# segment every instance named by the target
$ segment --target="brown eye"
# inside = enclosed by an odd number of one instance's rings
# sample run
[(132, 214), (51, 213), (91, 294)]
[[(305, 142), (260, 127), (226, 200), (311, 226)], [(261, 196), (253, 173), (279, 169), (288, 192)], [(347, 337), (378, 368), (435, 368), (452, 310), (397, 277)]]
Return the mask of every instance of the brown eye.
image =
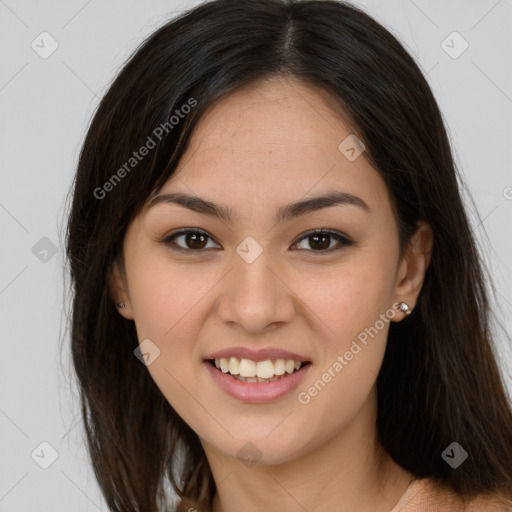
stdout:
[[(184, 252), (204, 252), (209, 249), (220, 248), (220, 246), (214, 242), (212, 238), (208, 233), (196, 228), (191, 228), (176, 232), (166, 237), (162, 242), (170, 246), (174, 250)], [(303, 240), (307, 241), (308, 247), (299, 247), (300, 250), (305, 250), (311, 253), (330, 253), (356, 243), (344, 235), (336, 231), (320, 229), (305, 234), (293, 247), (298, 247)], [(331, 243), (333, 239), (337, 242), (333, 246)], [(207, 246), (210, 240), (214, 245)]]
[[(305, 234), (295, 246), (299, 245), (300, 241), (306, 240), (309, 247), (298, 248), (301, 250), (306, 250), (310, 252), (323, 252), (321, 253), (332, 252), (340, 249), (346, 246), (354, 245), (354, 242), (346, 236), (340, 233), (334, 231), (319, 229)], [(332, 239), (335, 239), (338, 243), (333, 246), (331, 244)]]
[(308, 237), (309, 239), (310, 246), (315, 249), (322, 249), (320, 250), (328, 249), (330, 245), (330, 240), (331, 236), (329, 235), (313, 235)]
[(184, 239), (187, 246), (191, 249), (201, 249), (205, 247), (207, 238), (206, 236), (200, 233), (187, 233)]
[[(183, 230), (175, 233), (167, 237), (163, 240), (164, 243), (172, 245), (174, 249), (181, 251), (188, 252), (199, 251), (212, 248), (207, 246), (208, 240), (212, 239), (207, 233), (197, 229), (190, 229), (188, 230)], [(180, 239), (179, 243), (175, 242)]]

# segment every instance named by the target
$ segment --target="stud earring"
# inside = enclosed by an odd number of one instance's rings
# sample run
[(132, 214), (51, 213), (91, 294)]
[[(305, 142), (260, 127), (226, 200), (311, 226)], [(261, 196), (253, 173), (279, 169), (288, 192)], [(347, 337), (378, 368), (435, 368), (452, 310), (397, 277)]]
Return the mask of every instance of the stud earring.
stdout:
[(118, 308), (125, 308), (125, 306), (124, 302), (119, 302), (117, 305)]
[(412, 311), (410, 307), (405, 302), (401, 302), (397, 304), (397, 308), (396, 309), (403, 312), (406, 316), (410, 314)]

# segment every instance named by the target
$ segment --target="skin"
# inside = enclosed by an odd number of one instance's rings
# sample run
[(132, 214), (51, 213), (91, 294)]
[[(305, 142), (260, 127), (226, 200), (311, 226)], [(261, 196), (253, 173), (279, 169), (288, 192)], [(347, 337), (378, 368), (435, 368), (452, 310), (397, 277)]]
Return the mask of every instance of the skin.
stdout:
[[(362, 511), (389, 512), (415, 477), (393, 462), (376, 438), (376, 379), (382, 362), (389, 328), (389, 321), (347, 365), (307, 404), (299, 403), (297, 393), (308, 390), (349, 347), (358, 334), (375, 323), (395, 303), (403, 301), (414, 309), (430, 259), (433, 231), (422, 221), (404, 256), (400, 260), (397, 225), (385, 183), (363, 154), (351, 162), (337, 148), (349, 134), (358, 132), (331, 110), (321, 91), (291, 79), (274, 79), (250, 85), (222, 99), (202, 118), (178, 169), (159, 193), (180, 192), (196, 195), (232, 209), (234, 220), (230, 223), (171, 204), (159, 204), (143, 210), (130, 225), (123, 244), (124, 266), (116, 264), (112, 277), (112, 297), (127, 306), (118, 313), (135, 321), (139, 341), (149, 338), (161, 352), (147, 369), (169, 403), (200, 438), (218, 487), (212, 511)], [(240, 345), (253, 348), (279, 347), (304, 355), (312, 364), (308, 375), (292, 393), (273, 403), (247, 404), (225, 394), (211, 379), (202, 361), (213, 351)], [(370, 208), (369, 212), (356, 205), (340, 205), (324, 208), (276, 225), (272, 217), (277, 209), (285, 204), (334, 190), (346, 191), (362, 198)], [(317, 227), (342, 232), (355, 242), (329, 254), (321, 251), (304, 233)], [(182, 236), (173, 241), (190, 252), (180, 253), (161, 240), (171, 233), (189, 226), (205, 230), (211, 238), (194, 242)], [(249, 235), (262, 247), (262, 254), (250, 264), (240, 257), (235, 249)], [(257, 464), (249, 468), (236, 455), (250, 441), (262, 454)], [(336, 238), (327, 238), (326, 247), (340, 246)], [(401, 321), (405, 314), (399, 311), (390, 321)], [(191, 248), (207, 246), (194, 254)]]

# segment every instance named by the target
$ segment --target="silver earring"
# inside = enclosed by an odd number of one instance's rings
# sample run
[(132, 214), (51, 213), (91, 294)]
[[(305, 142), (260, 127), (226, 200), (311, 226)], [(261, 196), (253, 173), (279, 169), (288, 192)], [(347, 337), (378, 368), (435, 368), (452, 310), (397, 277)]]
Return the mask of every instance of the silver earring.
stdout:
[(125, 308), (125, 306), (124, 302), (119, 302), (117, 305), (118, 308)]
[(398, 310), (403, 312), (406, 316), (410, 314), (412, 311), (408, 305), (404, 302), (400, 302), (399, 304), (398, 302), (397, 308)]

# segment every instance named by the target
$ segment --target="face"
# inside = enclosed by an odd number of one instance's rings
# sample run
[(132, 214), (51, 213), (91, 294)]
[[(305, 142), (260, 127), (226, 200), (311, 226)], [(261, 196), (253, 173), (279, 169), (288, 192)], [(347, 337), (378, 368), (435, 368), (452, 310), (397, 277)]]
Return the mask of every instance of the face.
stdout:
[[(329, 109), (320, 92), (293, 80), (256, 83), (221, 100), (203, 117), (176, 172), (129, 227), (124, 242), (124, 277), (118, 267), (114, 273), (113, 296), (127, 305), (119, 312), (135, 322), (139, 341), (151, 355), (147, 369), (167, 400), (211, 452), (241, 458), (255, 448), (260, 463), (279, 464), (314, 450), (339, 435), (359, 418), (363, 426), (374, 422), (376, 379), (384, 354), (390, 321), (401, 321), (404, 315), (391, 309), (394, 303), (404, 301), (414, 307), (428, 261), (419, 249), (400, 260), (397, 225), (384, 181), (349, 137), (358, 133)], [(264, 382), (243, 382), (229, 373), (260, 376)], [(174, 202), (178, 193), (213, 203)], [(330, 196), (330, 200), (310, 202), (322, 196)], [(200, 233), (183, 232), (191, 227)]]

